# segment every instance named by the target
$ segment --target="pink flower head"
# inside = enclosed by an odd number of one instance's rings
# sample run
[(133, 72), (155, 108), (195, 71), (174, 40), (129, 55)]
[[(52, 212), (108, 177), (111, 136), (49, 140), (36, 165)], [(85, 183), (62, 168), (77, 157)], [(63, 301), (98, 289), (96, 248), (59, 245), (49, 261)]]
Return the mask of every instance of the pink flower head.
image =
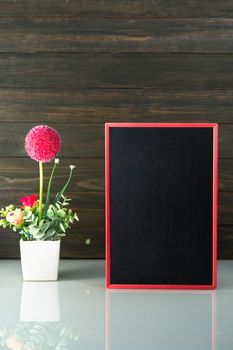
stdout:
[(31, 129), (26, 136), (25, 141), (25, 149), (27, 153), (32, 159), (37, 161), (48, 162), (55, 158), (60, 150), (61, 144), (61, 138), (58, 132), (54, 129), (46, 125), (40, 125)]
[(18, 208), (13, 211), (9, 212), (6, 217), (6, 219), (10, 224), (14, 225), (18, 225), (22, 224), (22, 223), (24, 219), (23, 212), (22, 213), (21, 209)]
[(23, 196), (21, 199), (22, 206), (23, 205), (26, 209), (26, 207), (33, 208), (37, 205), (37, 195), (35, 194), (34, 194), (27, 196)]

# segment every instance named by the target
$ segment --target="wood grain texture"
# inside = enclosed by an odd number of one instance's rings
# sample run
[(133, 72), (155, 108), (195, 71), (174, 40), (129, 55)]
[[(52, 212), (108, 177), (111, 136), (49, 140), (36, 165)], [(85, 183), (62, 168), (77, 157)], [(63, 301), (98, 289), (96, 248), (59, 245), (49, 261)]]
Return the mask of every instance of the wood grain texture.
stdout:
[[(104, 245), (105, 247), (105, 234), (103, 228), (98, 227), (96, 228), (83, 228), (73, 229), (67, 233), (66, 239), (63, 239), (61, 246), (61, 258), (104, 258), (105, 256)], [(218, 227), (218, 259), (232, 259), (233, 239), (233, 226), (230, 225), (226, 226), (222, 225)], [(0, 258), (19, 258), (19, 237), (14, 233), (10, 231), (5, 231), (0, 233)], [(93, 244), (89, 245), (85, 245), (85, 240), (90, 237)]]
[(232, 225), (233, 223), (233, 192), (220, 192), (219, 195), (219, 203), (218, 207), (219, 213), (218, 221), (220, 225)]
[[(104, 222), (104, 192), (91, 192), (93, 193), (84, 192), (76, 193), (72, 192), (73, 201), (71, 207), (79, 212), (80, 222), (76, 224), (62, 241), (62, 249), (61, 256), (64, 258), (104, 258), (104, 252), (105, 233)], [(220, 193), (219, 196), (220, 207), (219, 205), (219, 223), (220, 223), (218, 231), (219, 258), (232, 258), (233, 230), (233, 212), (231, 209), (233, 206), (233, 192)], [(19, 258), (18, 240), (19, 238), (15, 233), (1, 229), (0, 230), (0, 258)], [(19, 191), (1, 191), (1, 205), (7, 204), (10, 202), (19, 203), (19, 199), (23, 193)], [(85, 243), (86, 238), (91, 238), (92, 244), (87, 246)]]
[(18, 1), (6, 0), (0, 0), (1, 12), (1, 16), (75, 16), (85, 16), (94, 17), (98, 16), (119, 17), (145, 16), (162, 17), (230, 17), (233, 10), (233, 3), (229, 0), (212, 0), (214, 1), (208, 0), (203, 1), (199, 0), (177, 0), (173, 1), (149, 0), (137, 1), (125, 0), (110, 0), (106, 1), (102, 0), (81, 0), (77, 1), (65, 0), (49, 0), (51, 1), (43, 0), (38, 1), (30, 0), (22, 0)]
[(183, 90), (188, 89), (196, 90), (205, 89), (233, 89), (233, 74), (232, 70), (233, 58), (233, 54), (162, 54), (144, 53), (143, 55), (139, 53), (123, 54), (98, 54), (56, 53), (55, 55), (51, 53), (25, 54), (12, 54), (2, 53), (0, 56), (0, 87), (24, 88), (28, 87), (35, 88), (51, 87), (64, 88), (92, 88), (96, 87), (101, 88), (143, 88)]
[[(104, 192), (85, 192), (73, 192), (71, 191), (66, 193), (68, 197), (72, 197), (72, 208), (77, 211), (80, 217), (79, 227), (92, 227), (96, 226), (104, 228), (104, 210), (105, 206), (104, 197)], [(220, 225), (233, 225), (233, 192), (219, 192), (219, 216), (218, 220)], [(22, 195), (22, 191), (1, 191), (1, 206), (4, 206), (13, 203), (20, 205), (20, 199)]]
[(219, 226), (218, 233), (218, 258), (221, 259), (232, 259), (233, 243), (233, 226)]
[(233, 159), (231, 158), (229, 159), (219, 159), (219, 181), (218, 185), (219, 191), (224, 192), (233, 192)]
[[(82, 123), (58, 124), (52, 123), (49, 125), (57, 129), (63, 136), (63, 144), (62, 149), (59, 155), (61, 157), (104, 157), (104, 123)], [(12, 128), (12, 123), (0, 123), (0, 157), (27, 157), (24, 148), (24, 139), (27, 132), (34, 124), (30, 123), (19, 123)], [(222, 124), (219, 129), (219, 158), (233, 158), (233, 149), (232, 145), (233, 141), (233, 124)]]
[[(61, 257), (66, 258), (103, 258), (105, 253), (105, 224), (104, 201), (104, 192), (76, 192), (67, 192), (67, 196), (72, 197), (71, 208), (77, 212), (79, 217), (80, 221), (73, 226), (71, 230), (67, 232), (67, 236), (62, 241)], [(19, 249), (18, 245), (19, 235), (8, 230), (0, 228), (0, 258), (19, 258)], [(14, 203), (20, 206), (20, 199), (24, 191), (17, 190), (8, 190), (4, 191), (0, 191), (1, 203), (1, 207), (10, 203)], [(89, 237), (91, 240), (91, 245), (86, 245), (84, 241)], [(53, 192), (52, 197), (56, 194)], [(28, 194), (27, 190), (24, 194)]]
[(90, 89), (86, 90), (80, 89), (21, 89), (8, 89), (0, 88), (0, 118), (1, 122), (10, 122), (19, 123), (23, 122), (44, 123), (72, 123), (76, 122), (83, 123), (103, 123), (107, 121), (135, 121), (154, 122), (159, 121), (166, 122), (170, 121), (174, 122), (191, 121), (229, 123), (233, 123), (233, 90), (222, 90), (180, 91), (125, 89)]
[[(98, 228), (92, 227), (94, 228), (74, 228), (67, 232), (67, 236), (62, 240), (61, 245), (61, 258), (105, 258), (105, 251), (104, 247), (105, 235), (103, 229), (98, 227)], [(4, 230), (0, 235), (0, 259), (15, 258), (20, 258), (19, 243), (19, 235), (9, 230)], [(87, 245), (85, 242), (87, 238), (91, 238), (91, 244)]]
[[(72, 164), (77, 166), (73, 173), (72, 181), (69, 187), (72, 192), (87, 191), (104, 191), (104, 158), (65, 158), (60, 160), (59, 166), (57, 168), (54, 175), (53, 186), (52, 188), (55, 193), (60, 190), (66, 182), (69, 174), (69, 165)], [(0, 158), (0, 191), (11, 191), (13, 190), (21, 192), (25, 194), (38, 193), (39, 189), (39, 178), (38, 163), (33, 161), (29, 158)], [(44, 165), (44, 183), (46, 187), (48, 182), (53, 165), (53, 162)]]
[[(74, 123), (72, 124), (50, 124), (50, 126), (55, 128), (62, 136), (62, 148), (59, 157), (104, 157), (104, 124), (82, 124)], [(24, 140), (27, 133), (35, 124), (29, 123), (20, 123), (16, 124), (8, 123), (0, 123), (0, 157), (27, 157), (24, 147)]]
[[(72, 182), (70, 186), (72, 192), (96, 191), (104, 192), (104, 158), (62, 158), (59, 165), (55, 173), (53, 184), (53, 191), (58, 191), (66, 181), (69, 170), (68, 165), (74, 163), (77, 167), (73, 174)], [(25, 193), (25, 194), (34, 193), (38, 193), (39, 180), (38, 171), (38, 165), (36, 162), (32, 162), (29, 158), (0, 158), (0, 191), (9, 191), (13, 190)], [(219, 159), (219, 192), (233, 192), (233, 159)], [(44, 176), (45, 186), (48, 181), (53, 163), (48, 163), (44, 165)]]
[[(105, 233), (104, 224), (104, 214), (103, 203), (104, 193), (97, 192), (99, 193), (81, 193), (77, 194), (72, 193), (73, 197), (72, 208), (77, 209), (80, 217), (80, 222), (76, 224), (74, 228), (68, 233), (66, 238), (62, 242), (62, 252), (61, 256), (65, 258), (104, 258), (104, 252)], [(229, 209), (233, 201), (233, 193), (220, 193), (219, 198), (220, 202), (219, 223), (218, 246), (219, 258), (232, 258), (233, 230), (233, 219), (232, 210)], [(0, 258), (19, 258), (18, 239), (18, 235), (7, 230), (0, 229)], [(8, 204), (10, 201), (18, 203), (21, 195), (21, 192), (5, 191), (1, 191), (1, 203)], [(85, 245), (85, 240), (90, 237), (92, 242), (90, 246)]]
[[(72, 197), (71, 208), (78, 213), (80, 221), (76, 226), (81, 229), (85, 228), (89, 228), (98, 227), (104, 229), (105, 219), (104, 220), (105, 212), (104, 214), (105, 204), (104, 198), (105, 200), (104, 192), (80, 192), (72, 192), (71, 189), (66, 194), (70, 199)], [(20, 206), (21, 204), (20, 200), (23, 194), (28, 194), (28, 192), (16, 191), (11, 190), (9, 191), (0, 191), (1, 201), (1, 207), (14, 203), (15, 205)], [(56, 192), (51, 193), (51, 198), (55, 197)], [(0, 228), (0, 232), (4, 231), (4, 229)]]
[(112, 52), (116, 53), (123, 52), (172, 52), (176, 53), (180, 52), (187, 53), (226, 53), (233, 52), (233, 19), (229, 18), (168, 18), (132, 18), (128, 19), (112, 18), (94, 18), (90, 21), (89, 17), (79, 18), (81, 17), (28, 17), (12, 18), (0, 17), (0, 52), (23, 52), (27, 53), (44, 52)]
[(232, 148), (233, 142), (233, 132), (232, 134), (233, 129), (233, 125), (231, 124), (227, 125), (220, 125), (219, 132), (219, 157), (226, 158), (233, 158), (233, 146)]
[[(80, 223), (77, 225), (82, 229), (87, 228), (98, 227), (104, 229), (104, 192), (75, 192), (69, 193), (66, 194), (72, 196), (72, 208), (77, 211), (80, 217)], [(219, 192), (219, 225), (233, 225), (233, 192)], [(1, 207), (10, 203), (14, 203), (20, 205), (20, 199), (22, 195), (22, 191), (1, 191)], [(2, 228), (0, 231), (4, 231)]]
[[(61, 163), (57, 172), (53, 189), (55, 193), (65, 181), (69, 164), (78, 165), (69, 192), (73, 200), (72, 205), (80, 214), (80, 222), (73, 228), (71, 234), (62, 243), (62, 257), (73, 258), (104, 258), (104, 123), (108, 121), (142, 122), (220, 122), (219, 135), (220, 157), (219, 166), (219, 258), (233, 258), (233, 169), (233, 15), (233, 2), (229, 0), (218, 1), (180, 0), (169, 1), (153, 0), (136, 1), (126, 0), (78, 0), (39, 0), (0, 0), (0, 186), (1, 206), (13, 202), (18, 203), (22, 194), (38, 192), (38, 165), (27, 158), (23, 147), (25, 134), (34, 125), (46, 123), (56, 128), (62, 135)], [(15, 233), (0, 232), (0, 258), (19, 258), (18, 239)], [(52, 163), (45, 166), (45, 177), (47, 182)], [(92, 236), (92, 246), (85, 246), (84, 239)]]

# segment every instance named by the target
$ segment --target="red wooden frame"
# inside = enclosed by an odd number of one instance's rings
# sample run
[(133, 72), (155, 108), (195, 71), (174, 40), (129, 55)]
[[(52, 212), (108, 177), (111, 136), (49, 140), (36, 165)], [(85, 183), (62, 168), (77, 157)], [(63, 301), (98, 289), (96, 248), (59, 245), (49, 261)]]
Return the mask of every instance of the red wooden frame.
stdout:
[[(198, 290), (196, 289), (205, 290), (216, 289), (217, 283), (217, 216), (218, 194), (218, 124), (214, 123), (106, 123), (105, 126), (105, 200), (106, 222), (106, 288), (127, 289), (185, 289)], [(138, 284), (111, 284), (110, 271), (111, 256), (110, 247), (110, 174), (110, 128), (114, 127), (152, 127), (163, 128), (167, 127), (182, 128), (213, 128), (213, 243), (212, 250), (213, 248), (212, 274), (212, 285), (178, 285)]]

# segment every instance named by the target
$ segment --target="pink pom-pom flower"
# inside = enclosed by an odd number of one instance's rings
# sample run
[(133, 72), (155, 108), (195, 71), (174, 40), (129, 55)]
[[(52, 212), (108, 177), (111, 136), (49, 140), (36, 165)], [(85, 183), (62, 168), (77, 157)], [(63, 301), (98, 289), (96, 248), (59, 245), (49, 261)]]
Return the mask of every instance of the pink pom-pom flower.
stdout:
[(58, 132), (54, 129), (46, 125), (40, 125), (31, 129), (26, 136), (25, 141), (25, 149), (29, 157), (30, 157), (34, 160), (44, 162), (48, 162), (55, 158), (60, 150), (61, 146), (61, 138)]

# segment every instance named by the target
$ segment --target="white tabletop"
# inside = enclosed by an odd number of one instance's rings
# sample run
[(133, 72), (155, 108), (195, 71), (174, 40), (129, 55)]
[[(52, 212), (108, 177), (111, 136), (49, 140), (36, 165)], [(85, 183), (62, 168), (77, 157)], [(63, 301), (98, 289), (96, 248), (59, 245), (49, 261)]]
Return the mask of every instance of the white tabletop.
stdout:
[(101, 260), (62, 260), (60, 264), (59, 282), (22, 282), (20, 260), (0, 260), (0, 342), (2, 349), (12, 348), (23, 350), (45, 350), (49, 349), (64, 350), (72, 349), (79, 350), (148, 350), (152, 349), (165, 350), (232, 350), (233, 346), (233, 261), (218, 261), (218, 291), (140, 291), (114, 290), (106, 291), (105, 287), (104, 266), (105, 262)]

